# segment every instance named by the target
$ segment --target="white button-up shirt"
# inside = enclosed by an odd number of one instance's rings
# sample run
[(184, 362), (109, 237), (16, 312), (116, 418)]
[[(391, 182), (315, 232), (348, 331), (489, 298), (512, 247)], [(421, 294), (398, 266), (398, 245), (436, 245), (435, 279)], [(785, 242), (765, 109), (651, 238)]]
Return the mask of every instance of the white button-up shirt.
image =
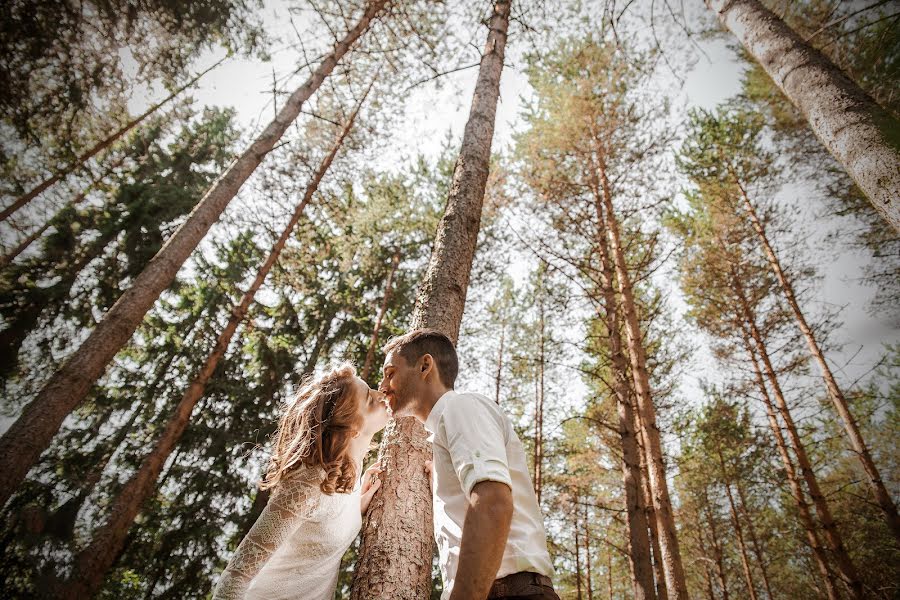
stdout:
[(478, 482), (487, 480), (501, 482), (512, 489), (513, 511), (510, 531), (499, 570), (495, 578), (523, 571), (533, 572), (552, 577), (553, 569), (547, 548), (545, 530), (526, 461), (524, 449), (508, 418), (494, 402), (480, 394), (456, 392), (452, 390), (444, 394), (434, 406), (425, 423), (433, 449), (433, 513), (435, 537), (439, 553), (443, 585), (442, 599), (449, 597), (456, 579), (463, 525), (472, 489)]

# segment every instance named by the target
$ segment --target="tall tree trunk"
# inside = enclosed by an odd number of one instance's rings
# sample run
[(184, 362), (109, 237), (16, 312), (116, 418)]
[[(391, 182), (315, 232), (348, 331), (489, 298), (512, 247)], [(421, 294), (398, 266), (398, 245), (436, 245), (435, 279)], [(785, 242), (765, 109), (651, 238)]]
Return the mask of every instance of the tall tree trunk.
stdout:
[(722, 591), (722, 596), (723, 600), (729, 600), (729, 596), (726, 572), (724, 568), (724, 561), (722, 545), (719, 539), (718, 530), (713, 512), (709, 502), (708, 492), (705, 488), (703, 491), (703, 508), (706, 513), (707, 521), (709, 526), (710, 540), (712, 546), (717, 573), (717, 577)]
[(139, 467), (112, 502), (107, 521), (97, 529), (88, 545), (77, 554), (73, 579), (62, 585), (56, 594), (60, 598), (78, 598), (94, 596), (106, 573), (119, 554), (130, 527), (143, 504), (154, 490), (161, 470), (189, 424), (191, 414), (198, 401), (203, 397), (208, 383), (225, 354), (239, 326), (244, 319), (257, 293), (279, 256), (308, 203), (312, 198), (351, 129), (362, 103), (362, 99), (347, 121), (334, 144), (314, 174), (294, 212), (257, 273), (254, 280), (237, 305), (233, 307), (229, 320), (217, 339), (213, 349), (198, 373), (185, 391), (165, 429)]
[(506, 324), (506, 315), (504, 314), (501, 321), (501, 325), (499, 345), (497, 365), (495, 376), (495, 402), (498, 406), (500, 403), (500, 394), (502, 375), (503, 363), (505, 347)]
[(609, 182), (602, 153), (597, 152), (597, 167), (604, 210), (605, 224), (609, 238), (621, 300), (635, 392), (647, 443), (649, 479), (655, 511), (659, 522), (660, 545), (668, 593), (677, 600), (688, 600), (687, 589), (677, 538), (673, 511), (669, 495), (660, 437), (650, 388), (646, 354), (642, 338), (631, 280), (625, 258), (625, 252), (620, 238), (619, 227), (613, 207)]
[(659, 531), (660, 527), (653, 503), (647, 464), (646, 440), (644, 434), (644, 427), (641, 421), (639, 411), (634, 410), (635, 428), (638, 445), (640, 465), (640, 487), (643, 505), (646, 512), (651, 546), (653, 554), (652, 561), (654, 576), (656, 583), (656, 595), (659, 600), (668, 600), (668, 590), (666, 583), (659, 540), (660, 536)]
[(324, 59), (306, 82), (292, 94), (277, 116), (250, 146), (213, 185), (186, 220), (170, 238), (99, 323), (91, 334), (44, 386), (0, 440), (0, 506), (4, 505), (11, 494), (50, 442), (67, 415), (77, 407), (119, 349), (126, 343), (161, 293), (171, 284), (181, 266), (249, 177), (299, 114), (301, 106), (317, 89), (372, 21), (384, 8), (389, 0), (372, 0), (357, 23)]
[(723, 25), (733, 33), (748, 52), (761, 66), (785, 95), (804, 116), (813, 132), (853, 179), (877, 211), (895, 230), (900, 231), (900, 138), (900, 123), (825, 56), (810, 45), (758, 0), (705, 0), (708, 7), (717, 13)]
[(577, 600), (582, 600), (582, 576), (580, 535), (579, 518), (579, 507), (578, 505), (579, 497), (576, 492), (574, 500), (574, 515), (575, 519), (574, 524), (575, 548), (576, 570), (576, 578)]
[(844, 546), (827, 502), (820, 488), (804, 446), (792, 417), (762, 336), (756, 324), (756, 319), (733, 265), (731, 265), (732, 283), (750, 335), (763, 366), (763, 371), (771, 387), (779, 411), (785, 424), (789, 438), (824, 532), (826, 540), (834, 556), (838, 571), (852, 598), (860, 600), (863, 596), (862, 585), (858, 577), (855, 566)]
[[(633, 578), (632, 583), (635, 600), (656, 600), (656, 593), (654, 587), (648, 531), (648, 519), (642, 502), (643, 498), (640, 452), (635, 434), (635, 420), (632, 403), (632, 389), (629, 385), (627, 359), (624, 355), (620, 331), (622, 326), (619, 308), (615, 293), (614, 272), (606, 238), (600, 230), (597, 236), (597, 246), (599, 251), (601, 282), (610, 358), (614, 374), (613, 387), (617, 410), (622, 451), (622, 468), (627, 520), (628, 524), (629, 556)], [(595, 189), (595, 207), (600, 227), (605, 222), (599, 190)]]
[(400, 259), (399, 251), (395, 251), (392, 257), (391, 266), (385, 285), (383, 298), (372, 333), (372, 337), (368, 348), (363, 369), (360, 375), (362, 379), (367, 381), (372, 369), (380, 330), (384, 317), (387, 311), (392, 294), (392, 287), (393, 279), (398, 268)]
[(741, 317), (737, 324), (741, 328), (744, 347), (751, 361), (755, 383), (764, 403), (769, 423), (785, 472), (791, 493), (797, 507), (799, 519), (806, 533), (807, 539), (813, 553), (813, 558), (825, 584), (828, 600), (838, 600), (840, 596), (837, 591), (826, 553), (818, 536), (812, 515), (793, 463), (790, 457), (784, 437), (777, 419), (774, 406), (765, 383), (760, 365), (745, 322)]
[(747, 532), (759, 566), (767, 596), (769, 600), (774, 600), (775, 596), (773, 595), (763, 552), (757, 535), (755, 529), (744, 491), (739, 478), (735, 478), (735, 484), (740, 504), (740, 510), (743, 514), (747, 525)]
[(585, 551), (585, 565), (587, 590), (588, 600), (593, 600), (592, 578), (591, 567), (591, 555), (590, 532), (590, 520), (587, 505), (584, 505), (584, 529)]
[(543, 427), (545, 384), (545, 319), (543, 287), (539, 297), (539, 333), (537, 371), (536, 375), (535, 414), (534, 457), (534, 487), (537, 499), (540, 505), (542, 494), (543, 470)]
[(730, 479), (721, 449), (717, 448), (716, 450), (719, 463), (723, 475), (725, 491), (729, 506), (729, 510), (737, 540), (740, 557), (749, 596), (753, 600), (757, 600), (758, 596), (753, 579), (752, 570), (750, 563), (743, 531), (731, 488)]
[(800, 329), (805, 338), (812, 356), (820, 368), (825, 384), (836, 411), (842, 420), (845, 431), (853, 449), (860, 461), (874, 495), (896, 540), (900, 543), (900, 518), (895, 504), (885, 486), (846, 399), (831, 370), (811, 328), (808, 324), (798, 302), (791, 282), (784, 271), (752, 203), (743, 185), (735, 179), (740, 191), (745, 208), (769, 262)]
[(73, 162), (43, 181), (26, 193), (20, 196), (9, 206), (0, 212), (0, 222), (4, 221), (12, 214), (24, 206), (54, 184), (82, 166), (87, 161), (109, 147), (124, 135), (162, 107), (195, 83), (206, 74), (217, 67), (229, 57), (225, 56), (213, 65), (199, 74), (158, 103), (152, 106), (146, 111), (126, 124), (109, 136), (95, 145), (86, 152), (76, 158)]
[[(489, 168), (491, 144), (510, 13), (510, 0), (496, 1), (488, 25), (489, 31), (481, 62), (473, 99), (443, 218), (439, 225), (428, 269), (418, 295), (412, 321), (412, 328), (428, 327), (437, 329), (457, 341), (476, 244)], [(433, 455), (423, 427), (413, 416), (390, 423), (384, 433), (380, 453), (385, 473), (382, 486), (373, 498), (367, 513), (351, 595), (353, 600), (388, 596), (395, 600), (419, 600), (430, 596), (433, 530), (430, 487), (421, 465)]]

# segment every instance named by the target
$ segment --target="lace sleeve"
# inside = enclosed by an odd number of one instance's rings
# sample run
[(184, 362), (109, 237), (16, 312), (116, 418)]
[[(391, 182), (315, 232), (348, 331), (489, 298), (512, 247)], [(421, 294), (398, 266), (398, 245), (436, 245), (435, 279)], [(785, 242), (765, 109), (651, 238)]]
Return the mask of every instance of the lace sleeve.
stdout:
[(252, 580), (271, 556), (304, 521), (313, 517), (320, 504), (321, 491), (318, 486), (319, 480), (316, 470), (303, 467), (296, 473), (279, 482), (266, 506), (248, 533), (242, 541), (220, 577), (213, 596), (213, 600), (241, 600)]

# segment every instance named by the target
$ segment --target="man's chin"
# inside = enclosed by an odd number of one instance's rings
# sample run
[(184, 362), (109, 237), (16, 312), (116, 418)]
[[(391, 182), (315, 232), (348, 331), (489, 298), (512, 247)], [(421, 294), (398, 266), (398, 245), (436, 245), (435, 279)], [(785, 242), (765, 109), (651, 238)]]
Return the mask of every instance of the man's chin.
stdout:
[(390, 403), (392, 415), (394, 419), (413, 416), (412, 407), (412, 403), (397, 402), (395, 398)]

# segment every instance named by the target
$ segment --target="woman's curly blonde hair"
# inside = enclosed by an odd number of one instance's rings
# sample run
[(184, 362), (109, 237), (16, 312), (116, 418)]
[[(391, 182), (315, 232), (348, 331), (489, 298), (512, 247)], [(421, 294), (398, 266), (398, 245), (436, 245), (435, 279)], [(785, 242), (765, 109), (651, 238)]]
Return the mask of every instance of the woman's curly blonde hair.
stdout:
[(279, 481), (303, 465), (310, 467), (321, 466), (327, 473), (320, 487), (325, 494), (347, 493), (353, 490), (357, 476), (357, 468), (349, 452), (349, 445), (355, 433), (361, 430), (363, 423), (353, 393), (353, 383), (357, 372), (351, 363), (341, 363), (318, 377), (307, 377), (293, 400), (286, 405), (280, 420), (268, 469), (260, 485), (261, 490), (275, 487)]

